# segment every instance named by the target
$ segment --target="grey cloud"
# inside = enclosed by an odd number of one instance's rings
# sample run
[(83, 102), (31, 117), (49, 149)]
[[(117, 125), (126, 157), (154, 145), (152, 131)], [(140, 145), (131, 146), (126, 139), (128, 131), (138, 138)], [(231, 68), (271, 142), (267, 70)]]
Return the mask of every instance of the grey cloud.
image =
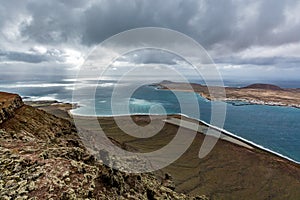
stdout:
[(242, 58), (231, 56), (233, 57), (220, 58), (213, 60), (218, 64), (223, 64), (242, 65), (248, 65), (246, 66), (252, 65), (261, 66), (265, 65), (270, 66), (275, 66), (273, 65), (288, 67), (300, 67), (300, 57), (258, 57), (246, 58)]
[[(290, 30), (284, 30), (285, 15), (284, 14), (286, 8), (288, 4), (295, 4), (296, 2), (289, 1), (289, 3), (285, 1), (280, 1), (264, 0), (266, 1), (261, 1), (261, 3), (257, 10), (253, 10), (252, 12), (258, 12), (240, 26), (242, 27), (235, 29), (233, 29), (234, 33), (233, 41), (232, 46), (236, 49), (242, 49), (246, 48), (250, 46), (261, 45), (278, 45), (286, 43), (293, 42), (289, 37)], [(281, 33), (273, 33), (276, 28), (282, 31)], [(299, 41), (300, 37), (297, 38)], [(281, 39), (285, 38), (285, 40)]]
[[(300, 20), (288, 20), (286, 13), (296, 6), (299, 2), (295, 0), (271, 0), (257, 1), (246, 0), (242, 1), (238, 0), (208, 0), (204, 1), (194, 0), (167, 0), (163, 1), (157, 0), (130, 0), (126, 1), (116, 0), (83, 1), (77, 0), (73, 1), (63, 0), (44, 1), (36, 0), (29, 1), (1, 1), (0, 8), (0, 31), (8, 24), (13, 23), (13, 19), (22, 14), (26, 15), (32, 19), (27, 23), (20, 23), (19, 30), (23, 38), (22, 42), (27, 44), (38, 43), (48, 45), (76, 45), (80, 44), (86, 46), (94, 45), (117, 33), (133, 28), (149, 26), (155, 26), (169, 28), (182, 32), (190, 36), (212, 52), (228, 54), (239, 52), (251, 47), (264, 46), (278, 46), (296, 42), (300, 42)], [(299, 12), (293, 14), (299, 17)], [(16, 59), (23, 57), (19, 55)]]
[(61, 62), (65, 61), (65, 58), (61, 55), (64, 53), (56, 49), (51, 49), (42, 54), (37, 52), (32, 49), (28, 52), (24, 52), (8, 51), (1, 51), (0, 49), (0, 61), (16, 61), (28, 63), (39, 63), (49, 61), (47, 62), (52, 61)]
[[(162, 3), (162, 2), (158, 0), (150, 1), (146, 0), (138, 1), (131, 1), (114, 3), (114, 1), (102, 1), (86, 10), (83, 18), (85, 21), (85, 30), (83, 33), (83, 43), (90, 45), (98, 43), (107, 38), (122, 31), (134, 28), (154, 26), (173, 29), (186, 34), (192, 37), (206, 47), (208, 47), (213, 44), (229, 38), (234, 24), (235, 6), (231, 1), (207, 1), (204, 8), (201, 7), (201, 1), (193, 0), (167, 0)], [(224, 10), (228, 10), (228, 14), (224, 15)]]
[[(286, 9), (293, 7), (298, 1), (265, 0), (267, 1), (240, 1), (234, 0), (230, 1), (224, 0), (201, 1), (195, 0), (171, 0), (161, 1), (155, 0), (151, 1), (147, 0), (113, 1), (109, 0), (93, 1), (83, 3), (78, 1), (33, 1), (27, 5), (27, 9), (31, 14), (33, 19), (31, 23), (22, 27), (22, 34), (32, 40), (42, 43), (55, 43), (72, 41), (75, 38), (80, 38), (81, 42), (86, 45), (91, 45), (96, 44), (113, 35), (126, 30), (133, 28), (149, 26), (155, 26), (169, 28), (182, 32), (192, 37), (206, 48), (211, 48), (217, 44), (221, 44), (225, 45), (233, 51), (237, 51), (255, 45), (278, 45), (292, 42), (299, 41), (300, 23), (295, 21), (292, 25), (286, 26), (286, 18), (285, 13)], [(255, 3), (259, 6), (252, 11), (254, 14), (242, 24), (239, 24), (241, 19), (247, 18), (244, 14), (246, 8)]]
[(171, 53), (165, 51), (159, 50), (147, 49), (149, 50), (140, 50), (135, 52), (131, 52), (128, 54), (122, 56), (118, 61), (131, 63), (134, 64), (159, 64), (174, 65), (178, 64), (178, 61), (184, 61), (181, 58)]
[[(30, 24), (25, 24), (20, 27), (22, 34), (23, 35), (30, 40), (43, 44), (54, 44), (70, 42), (75, 42), (78, 37), (80, 37), (80, 15), (81, 11), (70, 3), (66, 3), (66, 1), (35, 1), (27, 4), (27, 11), (31, 14), (32, 20)], [(75, 2), (77, 6), (78, 3)]]
[(198, 1), (189, 0), (185, 1), (179, 0), (169, 0), (162, 2), (158, 0), (149, 1), (147, 0), (115, 1), (105, 0), (107, 1), (101, 1), (95, 4), (85, 11), (83, 16), (84, 22), (83, 43), (88, 44), (93, 44), (98, 43), (107, 38), (122, 31), (134, 28), (143, 27), (155, 26), (167, 28), (171, 28), (175, 30), (187, 33), (189, 28), (188, 23), (191, 18), (197, 13)]

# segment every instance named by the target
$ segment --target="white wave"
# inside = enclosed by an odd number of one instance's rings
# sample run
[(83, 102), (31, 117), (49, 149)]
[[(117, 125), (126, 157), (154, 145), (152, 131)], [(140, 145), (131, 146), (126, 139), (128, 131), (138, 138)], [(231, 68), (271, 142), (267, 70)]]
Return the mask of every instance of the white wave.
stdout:
[(40, 97), (36, 96), (26, 96), (25, 102), (26, 101), (57, 101), (59, 100), (54, 97), (56, 96), (44, 96)]
[(115, 83), (89, 83), (91, 84), (85, 83), (38, 83), (26, 84), (19, 83), (15, 84), (0, 84), (0, 88), (12, 89), (17, 88), (40, 88), (59, 87), (63, 87), (67, 90), (72, 90), (84, 88), (89, 88), (89, 87), (93, 88), (100, 87), (102, 88), (111, 87), (115, 85)]
[(115, 83), (103, 83), (99, 84), (95, 84), (99, 87), (111, 87), (115, 85)]
[(74, 86), (73, 82), (72, 84), (58, 83), (38, 83), (28, 84), (24, 84), (18, 83), (20, 84), (0, 84), (0, 87), (5, 88), (30, 88), (34, 87), (39, 88), (58, 87), (67, 87)]
[(153, 103), (149, 101), (142, 99), (131, 98), (129, 102), (130, 102), (131, 105), (142, 105), (146, 106), (144, 105), (148, 106), (153, 105), (158, 103)]
[(68, 79), (62, 79), (62, 81), (69, 82), (77, 82), (79, 80), (74, 78), (70, 78)]

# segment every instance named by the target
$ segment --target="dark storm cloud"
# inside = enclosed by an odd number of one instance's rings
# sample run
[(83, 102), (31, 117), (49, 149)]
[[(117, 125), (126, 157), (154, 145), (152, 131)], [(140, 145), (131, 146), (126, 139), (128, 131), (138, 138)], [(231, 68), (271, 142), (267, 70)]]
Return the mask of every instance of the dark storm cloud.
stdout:
[[(278, 45), (293, 42), (300, 40), (300, 22), (295, 21), (287, 25), (286, 9), (293, 8), (298, 1), (267, 0), (263, 1), (243, 1), (215, 0), (209, 1), (187, 0), (167, 0), (163, 1), (157, 0), (144, 0), (114, 1), (110, 0), (96, 1), (57, 1), (32, 1), (26, 5), (27, 11), (31, 13), (32, 19), (31, 23), (27, 24), (22, 27), (22, 34), (27, 37), (38, 42), (44, 43), (59, 42), (66, 42), (77, 37), (80, 38), (82, 43), (87, 45), (96, 44), (113, 35), (126, 30), (133, 28), (149, 26), (155, 26), (169, 28), (182, 32), (190, 36), (208, 48), (221, 43), (234, 50), (242, 49), (254, 45)], [(247, 10), (248, 6), (255, 5), (252, 10)], [(252, 13), (249, 17), (247, 12)]]
[(102, 1), (95, 4), (85, 11), (83, 18), (85, 21), (85, 28), (83, 34), (83, 43), (90, 44), (98, 43), (107, 38), (122, 31), (134, 28), (143, 27), (155, 26), (167, 28), (171, 28), (178, 31), (187, 32), (190, 28), (188, 25), (188, 21), (197, 13), (197, 9), (199, 6), (199, 1), (195, 1), (187, 0), (188, 1), (168, 0), (163, 2), (157, 0), (151, 1), (143, 0), (139, 1), (135, 0), (131, 1)]
[[(4, 49), (0, 57), (2, 61), (12, 60), (33, 63), (52, 61), (63, 61), (63, 57), (53, 54), (42, 55), (27, 51), (31, 46), (40, 45), (51, 45), (60, 48), (67, 46), (74, 49), (81, 45), (85, 47), (93, 46), (115, 34), (133, 28), (154, 26), (173, 29), (188, 35), (197, 41), (212, 53), (216, 58), (221, 57), (217, 62), (222, 62), (236, 64), (270, 65), (299, 64), (299, 59), (290, 56), (286, 58), (270, 56), (266, 58), (255, 58), (260, 55), (252, 55), (247, 59), (229, 56), (249, 49), (259, 47), (273, 48), (291, 44), (300, 43), (300, 1), (292, 0), (283, 1), (279, 0), (165, 0), (95, 0), (91, 1), (73, 0), (61, 0), (43, 1), (39, 0), (17, 1), (10, 1), (0, 0), (0, 48)], [(174, 60), (167, 55), (165, 59), (150, 54), (137, 58), (132, 58), (134, 63), (155, 63), (162, 62), (174, 64)], [(24, 46), (25, 51), (13, 49), (19, 44)], [(10, 51), (5, 49), (5, 41), (9, 46)]]
[(35, 1), (27, 4), (27, 11), (31, 14), (32, 20), (29, 24), (25, 24), (20, 27), (22, 35), (26, 37), (31, 40), (44, 44), (55, 43), (73, 42), (80, 36), (81, 30), (81, 12), (78, 6), (80, 6), (80, 2), (76, 1), (57, 1)]

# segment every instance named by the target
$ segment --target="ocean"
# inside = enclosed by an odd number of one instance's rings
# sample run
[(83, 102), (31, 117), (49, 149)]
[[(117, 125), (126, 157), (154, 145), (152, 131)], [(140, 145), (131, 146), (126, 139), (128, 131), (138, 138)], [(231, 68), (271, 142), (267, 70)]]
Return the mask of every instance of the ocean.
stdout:
[[(222, 128), (232, 133), (256, 144), (294, 160), (300, 163), (300, 109), (289, 107), (245, 104), (238, 102), (224, 103), (226, 102), (218, 102), (226, 105), (227, 109), (225, 123)], [(118, 99), (114, 104), (126, 105), (125, 102), (129, 102), (129, 109), (130, 113), (141, 114), (148, 114), (150, 109), (152, 114), (161, 114), (163, 106), (165, 113), (170, 114), (181, 113), (194, 118), (196, 117), (210, 124), (211, 102), (196, 94), (185, 92), (176, 92), (176, 95), (171, 91), (158, 89), (154, 86), (144, 85), (134, 92), (130, 99)], [(74, 79), (67, 79), (64, 77), (57, 77), (57, 79), (45, 80), (41, 80), (37, 79), (33, 81), (25, 80), (18, 81), (0, 80), (0, 91), (11, 92), (21, 94), (24, 99), (33, 100), (52, 100), (54, 99), (65, 102), (72, 102), (72, 98), (73, 88), (75, 84)], [(111, 96), (116, 82), (107, 80), (99, 82), (95, 95), (95, 102), (91, 99), (85, 99), (83, 94), (83, 99), (79, 103), (81, 107), (73, 111), (74, 114), (108, 116), (112, 115), (111, 100)], [(200, 110), (200, 117), (181, 110), (181, 104), (188, 108), (194, 106), (190, 104), (190, 99), (196, 97)], [(299, 87), (299, 83), (278, 82), (277, 85), (284, 87)], [(128, 114), (125, 107), (119, 106), (116, 115)], [(249, 83), (228, 82), (224, 85), (235, 86), (244, 86)], [(94, 83), (90, 81), (85, 81), (85, 88)], [(180, 104), (176, 97), (177, 94), (181, 97)], [(94, 104), (96, 113), (92, 112)]]

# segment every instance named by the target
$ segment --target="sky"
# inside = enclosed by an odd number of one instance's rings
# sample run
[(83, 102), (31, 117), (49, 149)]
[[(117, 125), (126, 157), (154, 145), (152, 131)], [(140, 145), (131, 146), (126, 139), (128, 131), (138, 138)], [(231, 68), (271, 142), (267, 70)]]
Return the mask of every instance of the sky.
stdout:
[[(294, 0), (197, 0), (92, 0), (53, 0), (49, 1), (41, 0), (0, 0), (0, 74), (12, 75), (19, 72), (30, 73), (39, 73), (49, 75), (54, 74), (74, 73), (84, 61), (95, 46), (112, 36), (126, 30), (144, 27), (160, 27), (175, 30), (187, 35), (204, 47), (212, 58), (223, 77), (229, 79), (262, 79), (299, 80), (300, 70), (300, 1)], [(166, 65), (174, 64), (170, 55), (164, 54), (157, 56), (157, 52), (151, 53), (145, 53), (141, 52), (138, 59), (128, 55), (126, 62), (132, 64), (150, 63), (154, 65), (158, 61)], [(180, 61), (175, 63), (180, 65)]]

